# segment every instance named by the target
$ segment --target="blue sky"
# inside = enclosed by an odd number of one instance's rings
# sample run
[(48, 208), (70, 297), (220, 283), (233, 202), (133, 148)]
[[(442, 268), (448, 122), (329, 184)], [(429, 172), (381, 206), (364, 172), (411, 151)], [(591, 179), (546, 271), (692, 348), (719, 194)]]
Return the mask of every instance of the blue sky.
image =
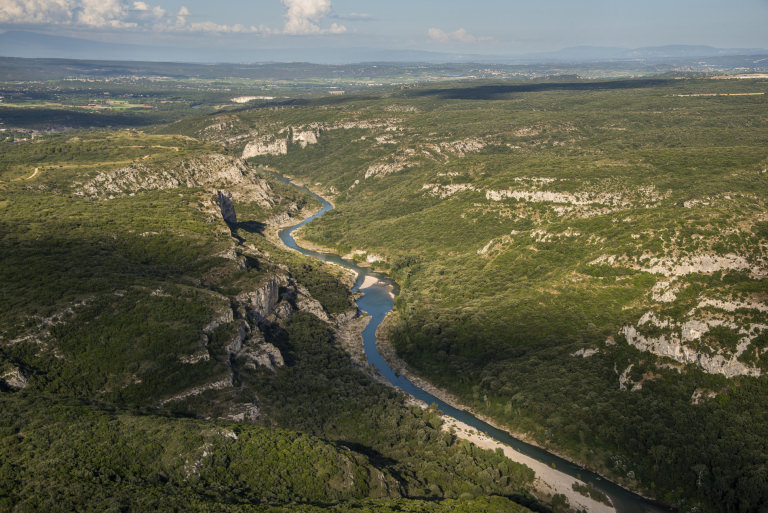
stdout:
[(539, 0), (535, 1), (457, 0), (150, 0), (0, 0), (0, 30), (20, 29), (103, 40), (148, 44), (266, 48), (363, 48), (404, 49), (510, 55), (553, 50), (580, 45), (632, 47), (678, 44), (710, 45), (722, 47), (768, 48), (768, 0), (648, 0), (631, 2), (618, 0)]

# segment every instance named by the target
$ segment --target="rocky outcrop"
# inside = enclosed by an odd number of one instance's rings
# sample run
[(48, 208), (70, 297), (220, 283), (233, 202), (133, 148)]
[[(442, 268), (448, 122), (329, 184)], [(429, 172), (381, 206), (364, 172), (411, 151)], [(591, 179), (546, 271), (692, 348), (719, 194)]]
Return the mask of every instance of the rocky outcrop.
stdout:
[(718, 271), (747, 271), (756, 277), (763, 277), (768, 276), (766, 270), (751, 264), (742, 256), (734, 254), (719, 255), (711, 254), (702, 254), (678, 259), (668, 258), (660, 258), (649, 256), (645, 258), (641, 257), (641, 263), (634, 267), (638, 270), (666, 276), (682, 276), (694, 273), (710, 273)]
[(269, 322), (278, 323), (285, 322), (289, 321), (292, 317), (295, 310), (293, 305), (287, 300), (283, 299), (278, 304), (275, 308), (271, 315), (265, 319)]
[(446, 185), (431, 183), (427, 183), (422, 186), (422, 190), (427, 191), (427, 194), (444, 199), (461, 192), (466, 191), (472, 191), (476, 192), (479, 190), (471, 184), (466, 183), (456, 184), (446, 184)]
[(275, 205), (280, 199), (278, 195), (272, 188), (266, 180), (259, 178), (254, 178), (252, 183), (242, 183), (229, 191), (233, 200), (242, 203), (248, 203), (255, 202), (265, 208), (269, 209)]
[[(638, 322), (637, 326), (628, 325), (619, 330), (629, 344), (641, 350), (674, 360), (682, 364), (694, 364), (709, 374), (721, 374), (729, 378), (737, 376), (759, 376), (763, 373), (759, 368), (751, 367), (740, 361), (739, 357), (747, 350), (753, 339), (768, 328), (757, 324), (746, 327), (741, 327), (721, 319), (699, 319), (693, 318), (683, 322), (657, 319), (653, 313), (648, 312)], [(735, 351), (731, 353), (721, 348), (707, 347), (702, 348), (698, 347), (703, 336), (715, 327), (725, 327), (739, 332), (741, 338)], [(645, 336), (637, 328), (645, 325), (651, 325), (666, 332), (658, 336)]]
[[(609, 255), (602, 255), (588, 264), (591, 265), (605, 264), (610, 265), (622, 265), (643, 272), (662, 275), (666, 277), (676, 277), (699, 273), (704, 274), (729, 271), (748, 272), (753, 278), (758, 279), (768, 277), (768, 271), (765, 260), (757, 263), (752, 263), (741, 255), (730, 253), (725, 255), (709, 254), (702, 254), (679, 257), (659, 257), (649, 254), (644, 254), (638, 257), (631, 259), (625, 256)], [(674, 300), (673, 296), (669, 296), (670, 300)]]
[(201, 329), (206, 334), (211, 334), (215, 329), (224, 324), (231, 323), (234, 319), (234, 315), (231, 307), (225, 297), (219, 296), (220, 300), (213, 317), (209, 323)]
[(718, 395), (714, 391), (698, 388), (696, 388), (692, 394), (690, 401), (691, 404), (696, 405), (700, 404), (704, 400), (708, 400), (713, 399)]
[(233, 224), (237, 224), (237, 219), (235, 209), (232, 200), (232, 194), (226, 191), (219, 190), (218, 193), (218, 202), (220, 211), (223, 219), (228, 223)]
[(245, 322), (241, 322), (238, 328), (233, 337), (230, 341), (226, 347), (227, 351), (230, 355), (236, 355), (243, 349), (243, 344), (246, 340), (248, 336), (251, 331), (251, 328), (249, 324)]
[(373, 177), (382, 177), (402, 170), (415, 164), (413, 159), (416, 155), (416, 151), (412, 149), (407, 149), (395, 155), (389, 160), (382, 162), (375, 163), (369, 166), (366, 171), (364, 177), (366, 179)]
[(233, 370), (233, 374), (235, 378), (239, 377), (239, 367), (252, 370), (261, 365), (272, 371), (284, 365), (284, 359), (278, 348), (272, 344), (265, 341), (262, 332), (257, 328), (252, 328), (247, 322), (243, 321), (232, 339), (226, 347)]
[(249, 320), (257, 322), (267, 318), (276, 308), (280, 300), (280, 287), (287, 285), (287, 278), (282, 275), (277, 275), (272, 277), (261, 287), (255, 290), (239, 294), (236, 298), (237, 302), (245, 307)]
[(315, 130), (293, 131), (292, 143), (299, 144), (303, 149), (308, 145), (312, 144), (316, 144), (320, 135), (320, 129), (313, 129)]
[[(244, 403), (232, 406), (229, 411), (223, 418), (236, 422), (252, 422), (258, 419), (260, 411), (257, 405), (253, 403)], [(237, 439), (237, 435), (233, 432), (234, 438), (232, 439)], [(231, 438), (233, 436), (227, 435)]]
[(335, 339), (349, 355), (354, 365), (360, 368), (366, 368), (367, 364), (367, 359), (364, 350), (364, 345), (362, 336), (362, 332), (370, 321), (370, 317), (361, 315), (358, 309), (353, 309), (333, 316), (336, 329), (336, 334)]
[(95, 197), (108, 197), (133, 193), (141, 191), (203, 186), (212, 184), (221, 185), (235, 185), (248, 181), (248, 168), (244, 161), (233, 157), (212, 153), (188, 159), (154, 165), (139, 163), (112, 171), (100, 173), (95, 177), (77, 190), (74, 194)]
[(203, 348), (190, 355), (183, 355), (179, 357), (179, 361), (186, 364), (195, 364), (201, 361), (210, 361), (210, 355), (207, 349)]
[(242, 355), (246, 360), (244, 367), (254, 370), (257, 366), (261, 366), (275, 372), (277, 368), (284, 366), (284, 359), (278, 348), (269, 342), (264, 342), (255, 347), (249, 349)]
[(599, 353), (600, 351), (596, 349), (590, 348), (583, 348), (571, 354), (571, 356), (576, 357), (580, 357), (587, 358)]
[(321, 320), (328, 322), (331, 320), (321, 303), (312, 297), (306, 288), (299, 286), (297, 289), (297, 293), (295, 303), (299, 311), (309, 313)]
[(262, 136), (248, 143), (245, 147), (242, 154), (242, 158), (245, 159), (262, 155), (280, 155), (287, 154), (288, 144), (287, 138), (274, 138), (273, 136), (265, 135), (267, 136)]
[(20, 390), (26, 387), (28, 382), (27, 378), (19, 368), (8, 365), (0, 375), (0, 382), (6, 387), (15, 390)]
[(633, 381), (629, 377), (632, 370), (634, 364), (630, 364), (621, 374), (619, 377), (619, 389), (623, 391), (627, 390), (628, 386), (632, 386), (632, 391), (636, 391), (633, 385), (634, 385)]

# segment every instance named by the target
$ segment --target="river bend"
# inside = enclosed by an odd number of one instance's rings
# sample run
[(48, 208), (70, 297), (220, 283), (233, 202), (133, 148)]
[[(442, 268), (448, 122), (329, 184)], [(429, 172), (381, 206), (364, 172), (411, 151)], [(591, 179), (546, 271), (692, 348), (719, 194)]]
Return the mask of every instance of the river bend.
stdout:
[[(554, 467), (560, 472), (591, 484), (609, 496), (618, 513), (666, 513), (670, 510), (627, 490), (572, 462), (515, 438), (507, 432), (493, 426), (464, 410), (456, 408), (425, 391), (394, 371), (386, 362), (377, 349), (375, 332), (387, 314), (394, 308), (394, 296), (399, 293), (399, 287), (395, 282), (385, 275), (373, 272), (368, 268), (359, 266), (356, 262), (342, 258), (337, 255), (308, 250), (298, 246), (292, 235), (294, 231), (334, 208), (327, 200), (305, 188), (304, 189), (323, 204), (321, 210), (296, 225), (281, 229), (278, 234), (285, 245), (304, 254), (326, 262), (331, 262), (353, 270), (359, 274), (353, 289), (363, 294), (356, 302), (360, 310), (368, 314), (371, 319), (362, 334), (366, 358), (371, 365), (393, 385), (419, 400), (429, 404), (435, 404), (443, 413), (468, 425), (527, 456)], [(376, 284), (360, 289), (367, 275), (378, 279)], [(297, 186), (288, 180), (278, 175), (286, 183)]]

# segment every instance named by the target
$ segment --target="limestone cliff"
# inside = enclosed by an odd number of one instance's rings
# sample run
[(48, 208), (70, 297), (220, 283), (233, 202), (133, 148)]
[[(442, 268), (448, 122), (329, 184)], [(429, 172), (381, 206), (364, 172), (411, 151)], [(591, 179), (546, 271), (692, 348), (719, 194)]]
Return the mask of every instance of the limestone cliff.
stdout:
[(203, 186), (208, 185), (233, 185), (250, 183), (254, 180), (246, 163), (241, 159), (216, 153), (207, 153), (181, 160), (159, 163), (149, 163), (137, 162), (125, 167), (100, 173), (85, 184), (76, 188), (75, 194), (78, 195), (103, 198), (134, 193), (141, 191)]

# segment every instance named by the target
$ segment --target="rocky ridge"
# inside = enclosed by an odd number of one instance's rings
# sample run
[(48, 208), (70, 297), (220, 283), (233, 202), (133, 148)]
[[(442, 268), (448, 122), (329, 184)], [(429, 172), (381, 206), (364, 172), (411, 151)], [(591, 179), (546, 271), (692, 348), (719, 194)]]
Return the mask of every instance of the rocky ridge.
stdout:
[[(118, 196), (129, 195), (144, 191), (192, 187), (206, 187), (224, 188), (228, 190), (219, 193), (219, 202), (223, 194), (229, 202), (255, 202), (268, 209), (275, 205), (275, 193), (267, 181), (252, 170), (243, 159), (215, 153), (208, 153), (186, 159), (163, 164), (135, 163), (129, 166), (110, 171), (102, 172), (83, 185), (77, 186), (74, 194), (102, 199), (110, 199)], [(231, 223), (232, 213), (228, 213), (228, 217)]]

